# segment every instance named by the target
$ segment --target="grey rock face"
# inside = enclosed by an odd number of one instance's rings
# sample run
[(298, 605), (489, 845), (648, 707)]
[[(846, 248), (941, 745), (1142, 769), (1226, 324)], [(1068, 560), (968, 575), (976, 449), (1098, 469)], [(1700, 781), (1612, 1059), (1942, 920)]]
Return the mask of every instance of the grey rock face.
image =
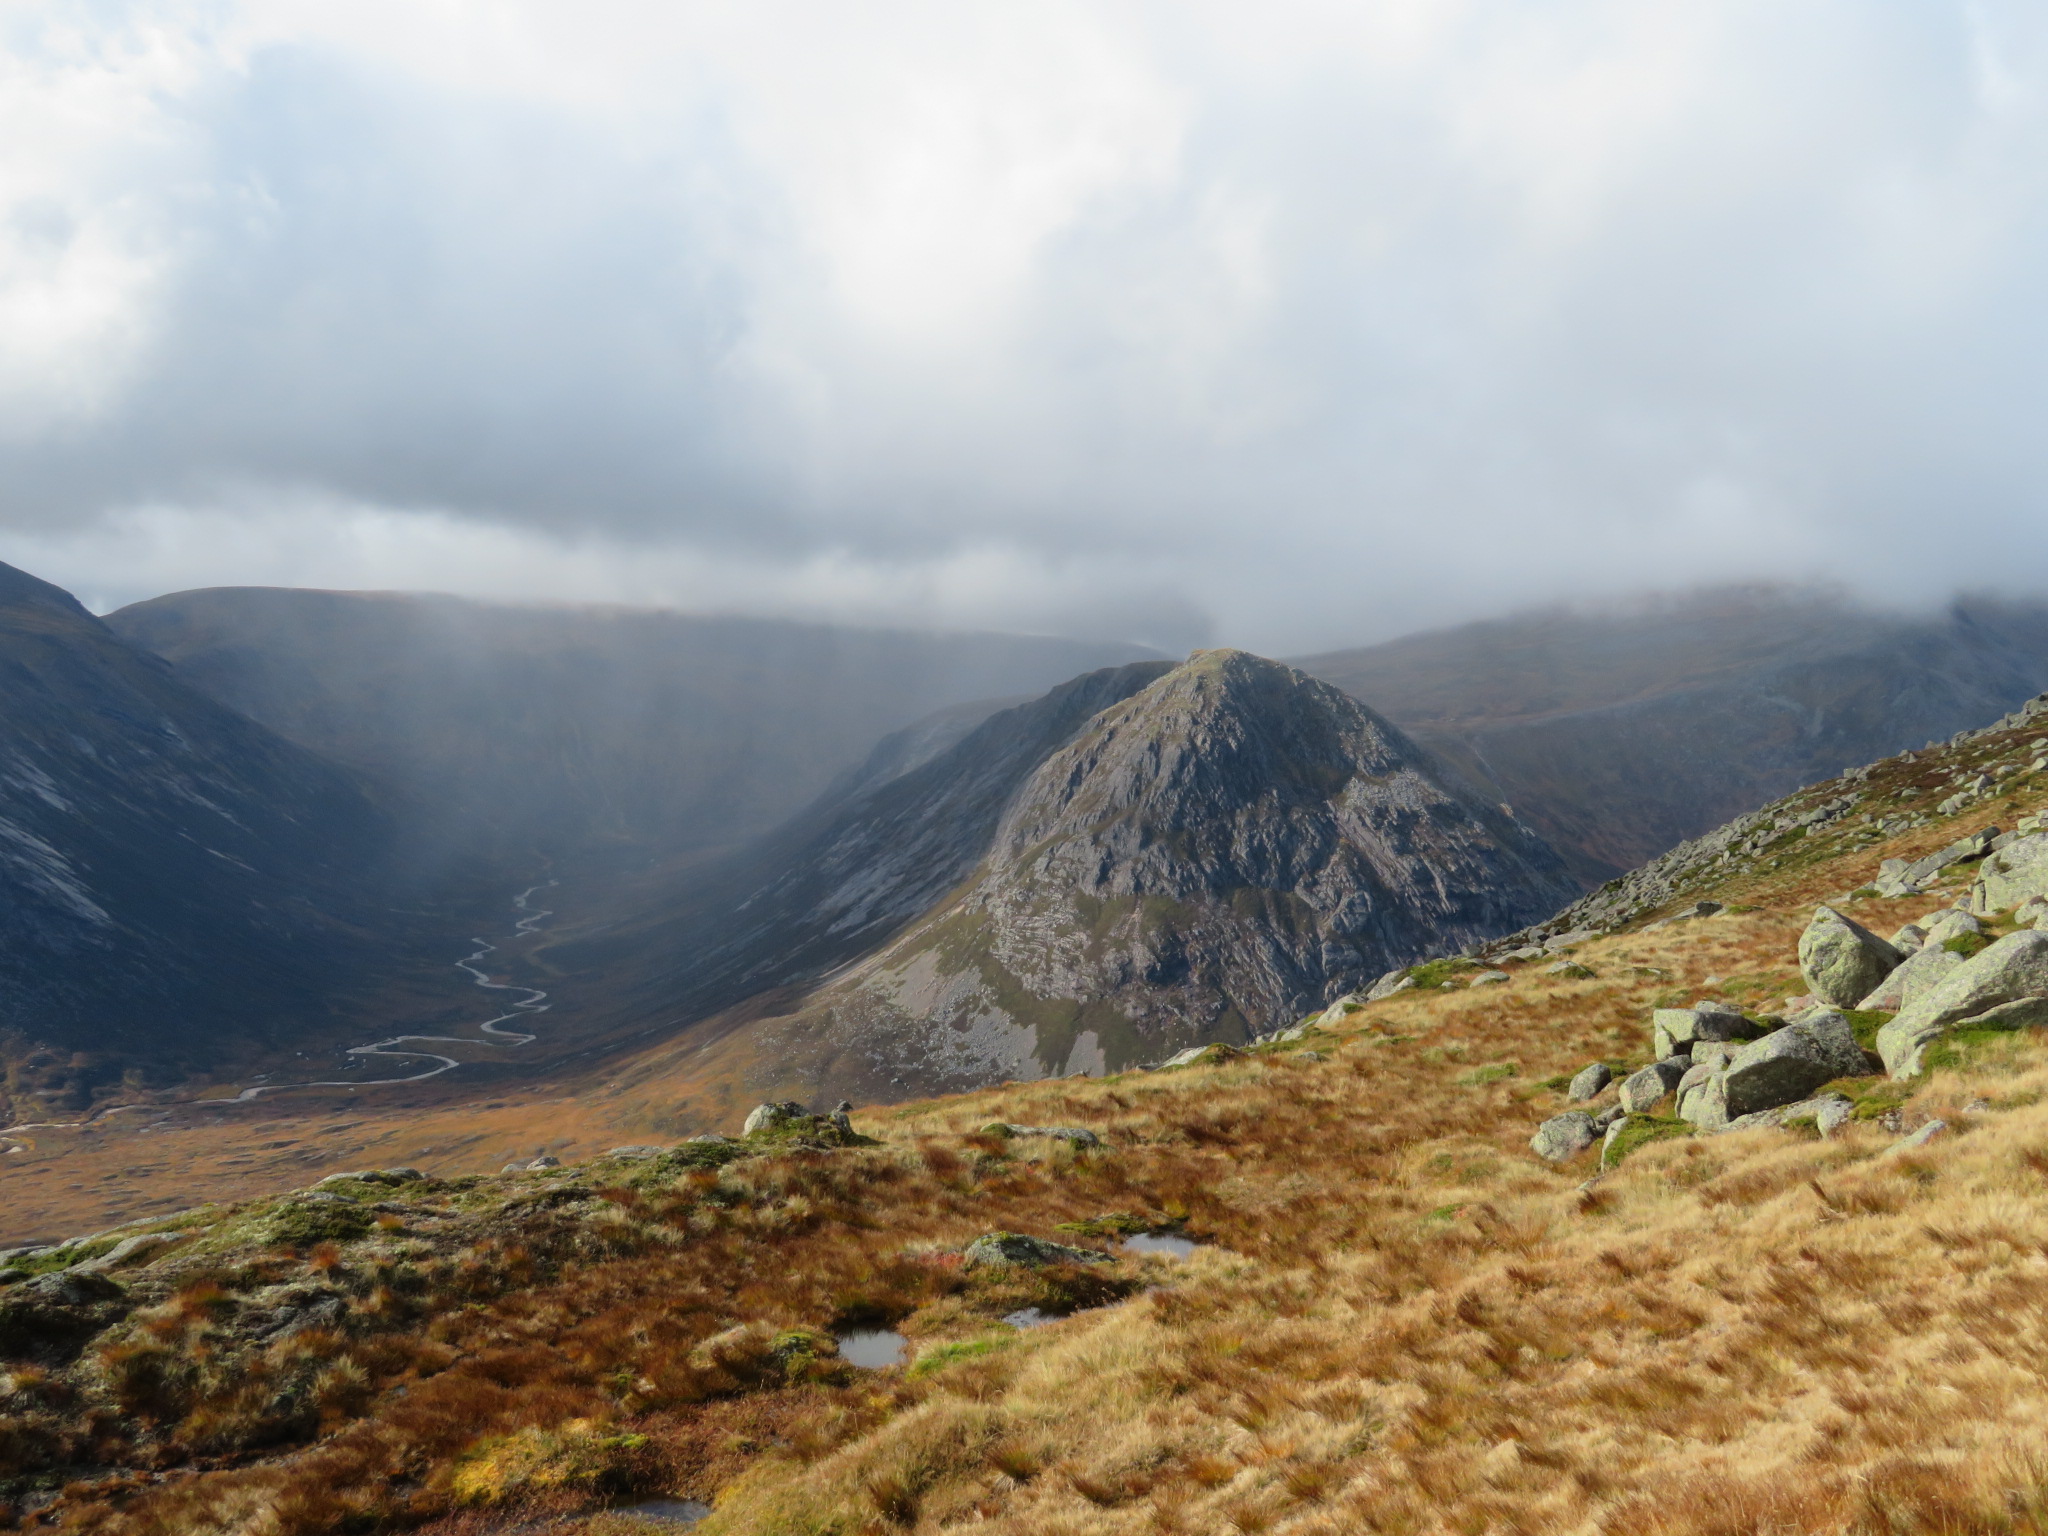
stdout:
[(746, 1136), (773, 1129), (794, 1120), (807, 1118), (806, 1112), (801, 1104), (789, 1101), (763, 1103), (750, 1112), (743, 1125), (742, 1134)]
[(1858, 1009), (1899, 1013), (1914, 1001), (1932, 990), (1966, 962), (1966, 957), (1936, 945), (1920, 949), (1894, 970), (1867, 996), (1855, 1005)]
[[(905, 924), (906, 898), (887, 893), (897, 934), (844, 978), (807, 998), (800, 1037), (933, 1089), (1072, 1070), (1076, 1060), (1110, 1071), (1206, 1038), (1244, 1042), (1399, 962), (1456, 951), (1555, 909), (1573, 890), (1560, 858), (1533, 833), (1459, 787), (1424, 750), (1346, 695), (1295, 670), (1239, 651), (1207, 651), (1101, 703), (1015, 778), (994, 825), (961, 826), (948, 847), (977, 861), (917, 887), (928, 907)], [(860, 911), (873, 843), (858, 805), (802, 855), (804, 912)], [(919, 773), (970, 772), (990, 744), (976, 734)], [(823, 852), (843, 845), (863, 855), (853, 864)]]
[(2019, 930), (2001, 939), (1953, 971), (1944, 981), (1903, 1009), (1878, 1032), (1878, 1048), (1888, 1070), (1894, 1078), (1918, 1075), (1926, 1047), (1953, 1027), (2008, 1004), (2027, 999), (2048, 997), (2048, 934), (2037, 930)]
[(1567, 1090), (1567, 1099), (1580, 1102), (1592, 1099), (1612, 1082), (1614, 1074), (1604, 1062), (1596, 1062), (1586, 1067), (1574, 1076)]
[(1687, 1009), (1658, 1009), (1652, 1014), (1653, 1048), (1660, 1060), (1691, 1051), (1697, 1042), (1719, 1042), (1749, 1038), (1756, 1033), (1755, 1026), (1740, 1014), (1724, 1006), (1697, 1006)]
[(1947, 1122), (1935, 1118), (1911, 1134), (1894, 1143), (1887, 1152), (1903, 1152), (1923, 1147), (1948, 1131)]
[(1742, 1047), (1730, 1058), (1725, 1069), (1725, 1107), (1731, 1119), (1801, 1100), (1822, 1084), (1838, 1077), (1862, 1075), (1868, 1067), (1847, 1020), (1837, 1012), (1821, 1011), (1803, 1015), (1786, 1026)]
[(1868, 994), (1904, 959), (1900, 952), (1884, 940), (1832, 907), (1820, 906), (1801, 937), (1797, 951), (1802, 975), (1813, 994), (1839, 1006), (1851, 1007)]
[(984, 1265), (998, 1267), (1035, 1267), (1060, 1263), (1091, 1263), (1108, 1262), (1108, 1255), (1096, 1250), (1076, 1248), (1023, 1234), (1000, 1232), (985, 1235), (973, 1241), (963, 1252), (968, 1265)]
[(1583, 1111), (1570, 1111), (1545, 1121), (1532, 1137), (1531, 1148), (1540, 1156), (1552, 1162), (1566, 1161), (1591, 1146), (1598, 1136), (1594, 1118)]
[(1687, 1074), (1691, 1065), (1687, 1059), (1674, 1057), (1654, 1063), (1630, 1075), (1622, 1084), (1618, 1093), (1618, 1102), (1627, 1113), (1648, 1113), (1672, 1091)]
[(1405, 968), (1386, 973), (1377, 980), (1366, 995), (1365, 1002), (1375, 1002), (1405, 990), (1413, 989), (1416, 984)]
[(1926, 938), (1925, 930), (1916, 923), (1908, 923), (1900, 927), (1887, 941), (1903, 955), (1910, 957), (1924, 945)]
[(2048, 834), (2037, 834), (2010, 842), (1987, 856), (1980, 867), (1971, 903), (1979, 912), (1995, 912), (2037, 898), (2048, 898)]
[(1994, 827), (1970, 834), (1916, 861), (1885, 860), (1874, 884), (1881, 895), (1892, 897), (1917, 894), (1944, 869), (1953, 864), (1986, 855), (1999, 835), (1999, 829)]

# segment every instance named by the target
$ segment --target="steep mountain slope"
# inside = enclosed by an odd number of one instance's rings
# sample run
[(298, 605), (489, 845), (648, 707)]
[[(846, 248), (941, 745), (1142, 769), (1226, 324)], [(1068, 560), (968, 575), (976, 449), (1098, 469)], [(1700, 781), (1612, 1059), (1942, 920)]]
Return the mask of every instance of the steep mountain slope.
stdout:
[(202, 1069), (250, 1049), (279, 1047), (323, 1014), (388, 935), (377, 882), (391, 827), (351, 776), (186, 686), (165, 661), (126, 644), (62, 590), (0, 565), (0, 1014), (13, 1098), (78, 1107), (129, 1071), (132, 1084)]
[(515, 857), (615, 852), (628, 867), (729, 844), (768, 830), (802, 808), (886, 734), (950, 704), (1037, 692), (1084, 670), (1147, 656), (1144, 648), (987, 634), (920, 634), (610, 608), (518, 606), (414, 595), (230, 587), (174, 594), (121, 609), (106, 620), (115, 631), (177, 663), (182, 674), (226, 703), (299, 743), (374, 774), (425, 813), (411, 835), (443, 845), (483, 844)]
[(1575, 874), (1589, 887), (1798, 786), (1990, 719), (2048, 686), (2048, 606), (1970, 600), (1925, 621), (1860, 609), (1826, 593), (1782, 589), (1734, 589), (1701, 593), (1624, 613), (1540, 612), (1303, 659), (1296, 664), (1380, 709), (1474, 780), (1488, 784), (1569, 857)]
[[(1171, 670), (1134, 667), (1087, 677), (1037, 703), (997, 715), (949, 751), (872, 793), (818, 812), (820, 823), (734, 868), (758, 870), (752, 894), (721, 888), (715, 913), (668, 931), (676, 952), (759, 987), (812, 978), (907, 922), (904, 932), (816, 992), (794, 996), (750, 1029), (763, 1072), (870, 1093), (1111, 1066), (1159, 1056), (1205, 1031), (1246, 1037), (1431, 948), (1488, 938), (1553, 909), (1574, 890), (1555, 854), (1534, 834), (1449, 784), (1429, 755), (1343, 693), (1278, 664), (1237, 651), (1208, 651)], [(807, 936), (797, 951), (776, 947), (791, 930)]]

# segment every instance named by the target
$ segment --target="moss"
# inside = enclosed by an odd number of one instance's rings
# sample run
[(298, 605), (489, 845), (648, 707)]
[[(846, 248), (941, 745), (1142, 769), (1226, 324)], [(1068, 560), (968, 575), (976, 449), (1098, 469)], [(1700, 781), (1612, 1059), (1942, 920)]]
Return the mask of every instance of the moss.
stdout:
[(294, 1201), (283, 1203), (273, 1210), (260, 1229), (263, 1240), (275, 1246), (305, 1249), (327, 1242), (349, 1242), (368, 1235), (373, 1223), (373, 1213), (360, 1205), (331, 1201)]
[(1602, 1167), (1616, 1167), (1634, 1151), (1650, 1143), (1690, 1136), (1696, 1133), (1696, 1126), (1679, 1118), (1632, 1113), (1623, 1120), (1621, 1129), (1603, 1150)]
[(1151, 1233), (1175, 1226), (1176, 1222), (1163, 1219), (1142, 1217), (1130, 1212), (1115, 1212), (1096, 1217), (1057, 1224), (1054, 1230), (1090, 1237), (1119, 1237)]
[(1879, 1030), (1893, 1018), (1893, 1013), (1878, 1010), (1844, 1010), (1843, 1015), (1850, 1025), (1857, 1041), (1865, 1050), (1876, 1051), (1876, 1037)]
[(992, 1335), (937, 1344), (920, 1353), (908, 1372), (910, 1377), (915, 1378), (933, 1374), (969, 1360), (981, 1358), (1011, 1346), (1016, 1342), (1014, 1333), (1008, 1336)]
[(1417, 988), (1426, 989), (1439, 988), (1461, 971), (1475, 969), (1474, 962), (1459, 957), (1429, 961), (1410, 968), (1407, 974)]
[(1826, 1086), (1821, 1092), (1835, 1091), (1843, 1093), (1854, 1101), (1853, 1119), (1861, 1121), (1875, 1120), (1900, 1107), (1910, 1099), (1916, 1090), (1916, 1085), (1892, 1080), (1846, 1079)]
[(1991, 937), (1979, 932), (1964, 932), (1948, 939), (1941, 944), (1944, 950), (1967, 958), (1980, 953), (1989, 947), (1993, 941)]
[(530, 1427), (515, 1434), (484, 1439), (463, 1454), (453, 1469), (452, 1486), (458, 1499), (469, 1504), (498, 1504), (523, 1495), (558, 1490), (610, 1493), (627, 1492), (636, 1482), (649, 1440), (643, 1435), (606, 1433), (589, 1420), (578, 1419), (552, 1429)]

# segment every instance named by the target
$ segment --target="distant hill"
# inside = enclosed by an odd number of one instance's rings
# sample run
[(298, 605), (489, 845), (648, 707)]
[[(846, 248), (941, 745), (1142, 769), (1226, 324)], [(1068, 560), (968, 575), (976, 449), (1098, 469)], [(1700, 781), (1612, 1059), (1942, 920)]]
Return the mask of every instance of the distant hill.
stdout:
[(382, 879), (394, 826), (352, 775), (187, 686), (168, 663), (128, 644), (61, 589), (0, 565), (0, 1046), (15, 1107), (81, 1108), (104, 1089), (165, 1081), (302, 1039), (396, 942)]
[(1777, 588), (1737, 588), (1704, 592), (1624, 612), (1543, 611), (1299, 659), (1295, 664), (1380, 710), (1475, 781), (1491, 787), (1565, 854), (1580, 882), (1589, 887), (1756, 806), (1843, 769), (1984, 724), (2048, 687), (2048, 606), (1972, 599), (1920, 620), (1859, 608), (1825, 592)]
[(648, 898), (642, 927), (550, 951), (554, 964), (636, 972), (635, 950), (666, 952), (668, 999), (683, 1019), (784, 986), (782, 1000), (749, 1008), (753, 1058), (778, 1082), (877, 1096), (1156, 1059), (1195, 1039), (1250, 1037), (1421, 955), (1502, 933), (1553, 910), (1577, 888), (1542, 839), (1449, 781), (1426, 752), (1338, 690), (1282, 665), (1236, 651), (1208, 651), (1177, 667), (1143, 664), (1095, 673), (993, 717), (923, 765), (811, 813), (670, 902)]
[(290, 739), (375, 775), (421, 812), (414, 827), (419, 848), (488, 844), (511, 856), (612, 854), (632, 865), (728, 846), (779, 824), (860, 763), (880, 736), (967, 701), (1033, 694), (1084, 671), (1150, 656), (1143, 647), (993, 634), (886, 631), (617, 608), (492, 604), (438, 596), (223, 587), (180, 593), (133, 605), (107, 617), (112, 630), (172, 661), (197, 686)]

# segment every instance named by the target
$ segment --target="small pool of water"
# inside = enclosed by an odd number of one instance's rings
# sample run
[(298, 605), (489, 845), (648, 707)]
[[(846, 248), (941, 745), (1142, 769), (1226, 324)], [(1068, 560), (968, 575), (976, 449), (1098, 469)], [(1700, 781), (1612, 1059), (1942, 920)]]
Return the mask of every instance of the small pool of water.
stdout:
[(874, 1369), (885, 1368), (901, 1364), (905, 1358), (908, 1342), (905, 1336), (892, 1330), (856, 1330), (836, 1336), (841, 1358), (856, 1367)]
[(631, 1506), (620, 1507), (616, 1512), (654, 1523), (684, 1529), (694, 1527), (711, 1513), (711, 1506), (700, 1501), (687, 1500), (654, 1500)]
[(1141, 1234), (1126, 1238), (1122, 1245), (1123, 1251), (1131, 1253), (1158, 1253), (1180, 1258), (1188, 1258), (1202, 1245), (1186, 1237), (1169, 1233)]
[(1035, 1306), (1025, 1308), (1007, 1315), (1002, 1319), (1005, 1323), (1019, 1329), (1032, 1328), (1059, 1320), (1059, 1315), (1045, 1312)]

